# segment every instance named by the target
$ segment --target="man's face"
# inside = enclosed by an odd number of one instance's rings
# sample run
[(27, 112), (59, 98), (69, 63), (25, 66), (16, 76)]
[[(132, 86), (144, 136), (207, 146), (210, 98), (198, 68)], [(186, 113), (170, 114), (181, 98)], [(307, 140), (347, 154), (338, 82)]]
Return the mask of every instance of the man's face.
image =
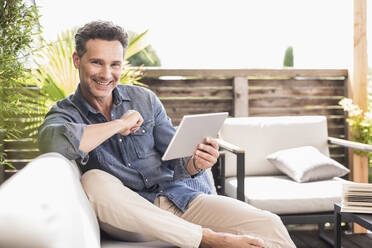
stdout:
[(87, 41), (86, 46), (86, 51), (80, 58), (75, 51), (73, 55), (74, 66), (79, 70), (80, 84), (84, 96), (90, 99), (102, 100), (111, 99), (112, 91), (120, 81), (121, 71), (123, 64), (123, 47), (119, 41), (109, 41), (98, 39), (92, 39)]

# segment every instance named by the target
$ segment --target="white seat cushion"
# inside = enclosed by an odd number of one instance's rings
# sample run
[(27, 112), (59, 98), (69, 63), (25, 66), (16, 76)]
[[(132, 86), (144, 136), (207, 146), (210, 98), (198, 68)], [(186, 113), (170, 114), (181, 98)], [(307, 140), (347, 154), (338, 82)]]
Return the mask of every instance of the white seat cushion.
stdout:
[[(339, 178), (335, 178), (328, 180), (303, 183), (299, 183), (292, 180), (286, 176), (250, 176), (245, 178), (245, 200), (250, 204), (260, 209), (263, 209), (278, 214), (310, 213), (328, 211), (333, 211), (335, 202), (341, 202), (342, 184), (347, 181)], [(227, 195), (236, 199), (237, 178), (230, 178), (226, 180), (225, 190)]]

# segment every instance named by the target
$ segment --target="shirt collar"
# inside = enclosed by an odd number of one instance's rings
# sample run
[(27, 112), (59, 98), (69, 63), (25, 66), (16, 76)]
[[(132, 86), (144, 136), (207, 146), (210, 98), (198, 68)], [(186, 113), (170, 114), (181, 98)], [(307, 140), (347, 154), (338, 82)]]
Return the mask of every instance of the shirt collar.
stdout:
[(72, 97), (72, 101), (80, 110), (85, 115), (86, 115), (90, 112), (94, 113), (98, 113), (86, 100), (83, 95), (80, 84), (79, 84), (75, 92)]
[(127, 92), (126, 87), (120, 87), (120, 85), (118, 85), (113, 91), (113, 100), (115, 105), (119, 105), (122, 101), (129, 101), (131, 100)]
[[(72, 97), (72, 102), (77, 105), (79, 109), (83, 112), (84, 115), (87, 115), (89, 112), (97, 114), (98, 113), (100, 113), (94, 109), (85, 99), (81, 90), (80, 83)], [(115, 106), (119, 105), (122, 101), (130, 101), (130, 99), (127, 92), (125, 88), (120, 88), (120, 91), (116, 86), (113, 91), (113, 102)]]

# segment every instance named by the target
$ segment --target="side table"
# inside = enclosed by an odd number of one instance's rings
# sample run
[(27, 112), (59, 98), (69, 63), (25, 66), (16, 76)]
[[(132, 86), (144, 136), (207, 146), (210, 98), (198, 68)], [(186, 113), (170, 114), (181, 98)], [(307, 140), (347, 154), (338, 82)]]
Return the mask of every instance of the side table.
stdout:
[(369, 230), (372, 230), (372, 214), (355, 213), (349, 212), (341, 212), (341, 204), (339, 203), (335, 203), (334, 206), (335, 221), (335, 225), (334, 229), (335, 229), (334, 236), (335, 234), (335, 240), (334, 247), (339, 248), (341, 247), (341, 221), (349, 222), (353, 222), (356, 223)]

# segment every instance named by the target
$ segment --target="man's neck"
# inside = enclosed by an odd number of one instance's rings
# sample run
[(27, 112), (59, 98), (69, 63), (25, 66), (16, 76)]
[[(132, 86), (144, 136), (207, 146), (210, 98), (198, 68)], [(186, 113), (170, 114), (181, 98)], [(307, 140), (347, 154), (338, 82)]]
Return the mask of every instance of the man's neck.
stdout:
[(108, 121), (111, 121), (111, 111), (113, 103), (113, 101), (112, 94), (110, 98), (111, 99), (100, 99), (94, 98), (90, 104), (91, 104), (93, 108), (100, 112), (105, 116)]
[(111, 93), (110, 97), (102, 98), (98, 98), (96, 97), (92, 98), (92, 97), (87, 99), (88, 102), (93, 108), (101, 113), (105, 116), (108, 121), (111, 121), (111, 111), (113, 103), (113, 97)]

